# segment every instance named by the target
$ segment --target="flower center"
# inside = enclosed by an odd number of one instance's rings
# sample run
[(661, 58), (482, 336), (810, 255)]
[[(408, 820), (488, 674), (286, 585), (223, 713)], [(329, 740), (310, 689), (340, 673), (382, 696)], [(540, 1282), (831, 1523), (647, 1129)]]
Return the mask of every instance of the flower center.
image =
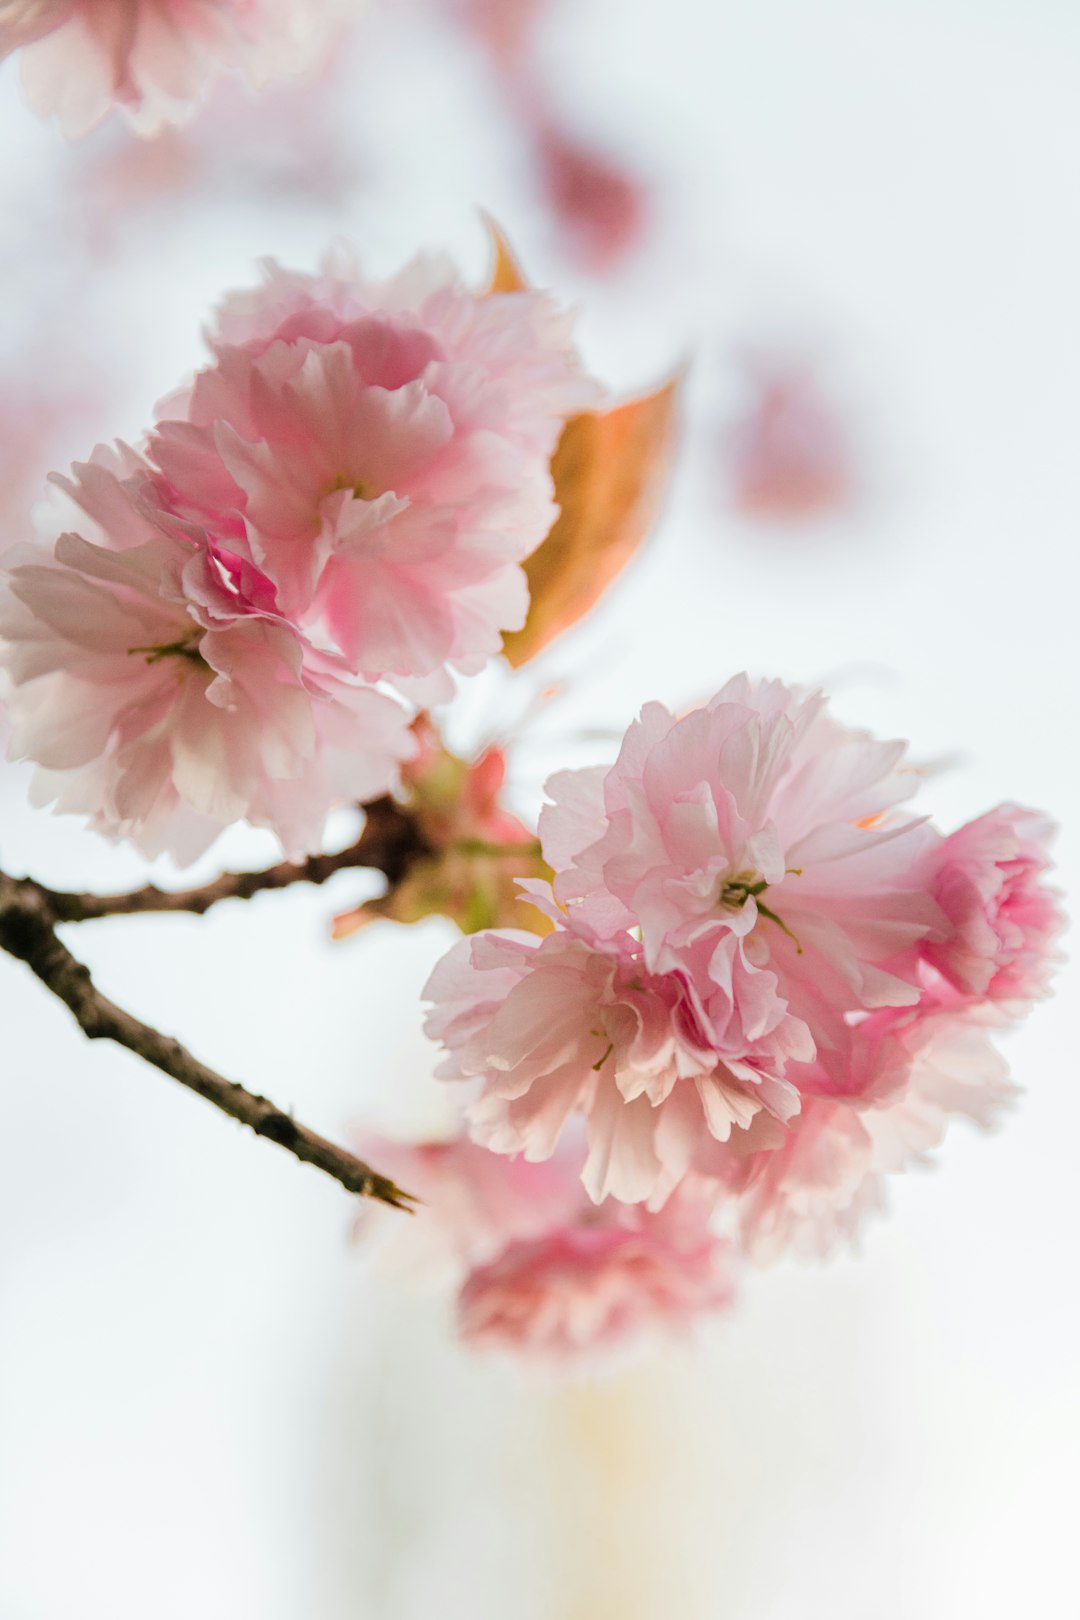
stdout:
[(721, 886), (717, 899), (718, 904), (734, 909), (741, 909), (750, 897), (758, 898), (769, 886), (766, 880), (758, 878), (751, 871), (738, 874), (733, 878), (726, 879)]
[[(750, 897), (754, 898), (758, 915), (774, 923), (795, 945), (798, 954), (802, 955), (802, 947), (796, 936), (779, 915), (759, 897), (771, 886), (765, 879), (757, 877), (753, 871), (746, 871), (724, 880), (717, 896), (717, 904), (729, 909), (740, 910)], [(785, 875), (802, 876), (802, 869), (787, 868)]]
[(331, 487), (330, 493), (336, 493), (347, 489), (357, 500), (371, 500), (374, 495), (373, 484), (360, 480), (354, 480), (346, 476), (338, 475)]
[(186, 659), (203, 668), (209, 668), (198, 649), (202, 631), (194, 628), (190, 633), (171, 643), (146, 646), (137, 646), (128, 649), (128, 656), (143, 655), (146, 665), (152, 665), (170, 657), (178, 657)]

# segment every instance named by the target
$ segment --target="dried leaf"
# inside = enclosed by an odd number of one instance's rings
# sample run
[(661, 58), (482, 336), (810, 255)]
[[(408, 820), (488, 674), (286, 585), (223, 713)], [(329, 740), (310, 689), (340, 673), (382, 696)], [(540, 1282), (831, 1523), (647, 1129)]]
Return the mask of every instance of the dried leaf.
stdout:
[(483, 217), (493, 250), (494, 260), (487, 292), (491, 294), (514, 292), (527, 290), (528, 284), (509, 245), (507, 238), (493, 218), (485, 213)]
[(568, 420), (551, 462), (560, 514), (547, 537), (524, 564), (530, 587), (531, 604), (525, 627), (504, 636), (504, 652), (511, 665), (518, 668), (587, 613), (643, 543), (653, 524), (668, 480), (675, 436), (677, 377), (656, 391), (603, 413), (587, 413)]

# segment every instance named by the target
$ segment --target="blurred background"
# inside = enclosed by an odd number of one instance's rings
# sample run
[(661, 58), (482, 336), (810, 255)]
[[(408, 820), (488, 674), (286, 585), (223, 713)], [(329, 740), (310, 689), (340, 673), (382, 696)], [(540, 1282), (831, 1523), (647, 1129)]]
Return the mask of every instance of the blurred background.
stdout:
[[(465, 748), (505, 733), (540, 688), (565, 689), (519, 729), (510, 764), (515, 807), (534, 815), (546, 773), (605, 756), (642, 700), (693, 703), (741, 668), (829, 688), (844, 719), (912, 740), (928, 808), (946, 830), (1007, 797), (1047, 809), (1061, 822), (1061, 884), (1075, 893), (1080, 805), (1077, 735), (1080, 11), (1066, 0), (760, 0), (752, 7), (681, 0), (388, 0), (359, 14), (321, 78), (250, 101), (225, 87), (188, 131), (143, 144), (112, 123), (73, 147), (28, 111), (12, 61), (0, 68), (0, 507), (5, 541), (22, 538), (46, 473), (113, 435), (137, 438), (157, 399), (202, 361), (200, 324), (224, 289), (249, 283), (262, 255), (309, 269), (332, 238), (349, 238), (374, 272), (388, 272), (420, 246), (445, 247), (479, 280), (488, 254), (478, 207), (502, 222), (532, 279), (578, 307), (585, 360), (619, 395), (648, 387), (689, 361), (676, 480), (655, 540), (588, 622), (515, 680), (494, 673), (468, 692), (453, 739)], [(561, 1382), (454, 1346), (447, 1300), (387, 1278), (341, 1189), (252, 1137), (124, 1052), (90, 1044), (22, 966), (0, 957), (3, 1123), (0, 1133), (0, 1620), (668, 1620), (931, 1620), (1073, 1614), (1078, 1389), (1076, 967), (1007, 1050), (1025, 1097), (996, 1137), (955, 1126), (936, 1171), (902, 1176), (858, 1257), (746, 1273), (737, 1309), (682, 1348), (651, 1352), (603, 1377)], [(417, 997), (452, 925), (379, 926), (332, 946), (329, 919), (376, 888), (357, 873), (195, 917), (138, 918), (83, 925), (76, 942), (106, 992), (334, 1138), (361, 1121), (390, 1130), (435, 1129), (445, 1116)], [(0, 854), (7, 869), (78, 889), (142, 882), (145, 866), (66, 820), (28, 810), (26, 771), (0, 768)], [(237, 829), (191, 875), (273, 859), (270, 840)]]

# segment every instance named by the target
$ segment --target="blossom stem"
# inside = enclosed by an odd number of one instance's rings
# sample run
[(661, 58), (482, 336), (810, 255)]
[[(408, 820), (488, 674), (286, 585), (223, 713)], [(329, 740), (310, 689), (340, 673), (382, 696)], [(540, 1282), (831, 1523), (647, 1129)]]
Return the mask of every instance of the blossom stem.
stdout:
[(401, 881), (412, 862), (430, 852), (414, 817), (387, 796), (365, 806), (365, 826), (357, 842), (336, 854), (314, 855), (299, 863), (282, 862), (261, 871), (225, 873), (202, 886), (176, 891), (163, 890), (154, 885), (110, 895), (54, 891), (29, 878), (20, 882), (41, 897), (58, 922), (77, 922), (127, 914), (185, 912), (201, 915), (224, 899), (247, 899), (262, 891), (280, 889), (298, 883), (322, 884), (338, 871), (355, 867), (382, 871), (392, 886)]
[(124, 1047), (206, 1099), (227, 1114), (338, 1181), (349, 1192), (407, 1210), (417, 1200), (355, 1156), (302, 1125), (270, 1101), (215, 1073), (173, 1038), (142, 1022), (103, 996), (93, 982), (88, 969), (67, 948), (56, 934), (56, 924), (63, 920), (50, 905), (46, 890), (0, 872), (0, 947), (29, 966), (36, 976), (67, 1006), (89, 1039), (109, 1039)]

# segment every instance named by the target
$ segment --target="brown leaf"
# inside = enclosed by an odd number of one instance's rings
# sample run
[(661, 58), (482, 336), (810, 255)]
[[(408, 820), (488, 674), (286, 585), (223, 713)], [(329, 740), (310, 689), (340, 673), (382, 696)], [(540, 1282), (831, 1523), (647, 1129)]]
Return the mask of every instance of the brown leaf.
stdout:
[(493, 248), (494, 258), (491, 275), (487, 291), (489, 295), (527, 290), (528, 284), (509, 245), (507, 238), (493, 218), (485, 213), (483, 219)]
[(525, 562), (532, 602), (524, 628), (504, 635), (504, 653), (512, 666), (518, 668), (587, 613), (647, 538), (666, 488), (675, 441), (677, 377), (656, 391), (603, 413), (586, 413), (568, 420), (551, 462), (560, 514), (547, 537)]

